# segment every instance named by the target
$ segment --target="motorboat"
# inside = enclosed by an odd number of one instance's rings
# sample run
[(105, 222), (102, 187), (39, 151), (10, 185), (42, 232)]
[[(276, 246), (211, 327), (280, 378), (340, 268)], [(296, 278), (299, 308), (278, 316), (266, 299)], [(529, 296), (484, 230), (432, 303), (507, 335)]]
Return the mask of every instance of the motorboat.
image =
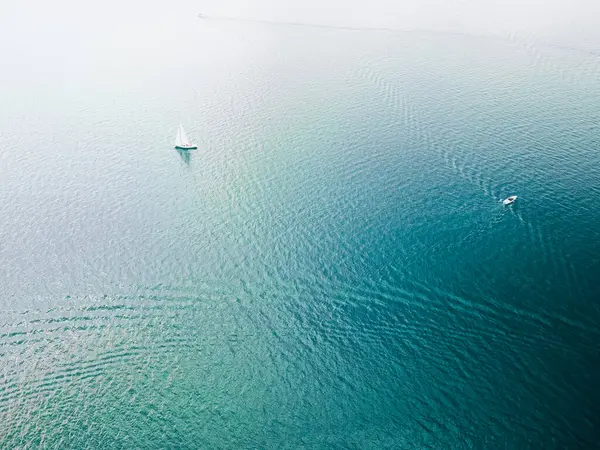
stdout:
[(510, 196), (504, 200), (503, 199), (503, 204), (505, 205), (509, 205), (515, 202), (518, 197), (515, 195), (511, 196)]

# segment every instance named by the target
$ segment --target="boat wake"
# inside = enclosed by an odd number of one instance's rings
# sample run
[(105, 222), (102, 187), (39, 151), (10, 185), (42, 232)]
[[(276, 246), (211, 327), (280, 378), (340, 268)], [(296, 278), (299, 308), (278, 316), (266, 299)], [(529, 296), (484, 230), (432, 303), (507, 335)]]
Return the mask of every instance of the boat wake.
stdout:
[(404, 32), (405, 30), (399, 28), (381, 27), (350, 26), (344, 25), (320, 24), (317, 23), (301, 22), (279, 21), (269, 20), (244, 18), (240, 17), (211, 15), (209, 16), (199, 13), (197, 17), (204, 20), (249, 23), (292, 27), (317, 28), (324, 29), (354, 31), (368, 31), (391, 32)]

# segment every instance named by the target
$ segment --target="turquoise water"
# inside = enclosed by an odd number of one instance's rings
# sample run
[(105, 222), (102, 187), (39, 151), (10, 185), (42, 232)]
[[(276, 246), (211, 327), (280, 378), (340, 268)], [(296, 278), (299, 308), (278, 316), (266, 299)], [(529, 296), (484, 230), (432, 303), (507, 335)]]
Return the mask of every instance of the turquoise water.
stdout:
[[(177, 33), (161, 30), (162, 47), (123, 47), (120, 53), (87, 50), (95, 41), (78, 44), (76, 60), (62, 57), (65, 50), (30, 49), (13, 71), (0, 75), (4, 87), (0, 124), (0, 438), (1, 448), (574, 448), (596, 446), (600, 398), (598, 389), (600, 297), (600, 61), (596, 54), (515, 37), (501, 38), (437, 32), (360, 33), (207, 22), (200, 29)], [(200, 149), (180, 154), (171, 148), (180, 120)], [(54, 61), (36, 71), (24, 70), (31, 56)], [(500, 200), (515, 193), (520, 199), (506, 208)]]

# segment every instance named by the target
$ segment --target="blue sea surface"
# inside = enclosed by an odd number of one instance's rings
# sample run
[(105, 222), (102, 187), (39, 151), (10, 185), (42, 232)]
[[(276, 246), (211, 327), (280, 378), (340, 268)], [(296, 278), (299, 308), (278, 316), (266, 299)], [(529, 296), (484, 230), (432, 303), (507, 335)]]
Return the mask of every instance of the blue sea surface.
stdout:
[[(422, 31), (362, 32), (207, 20), (179, 32), (162, 28), (146, 49), (124, 41), (118, 53), (104, 52), (101, 41), (63, 39), (68, 50), (31, 47), (14, 68), (1, 74), (0, 133), (0, 448), (351, 448), (446, 449), (471, 448), (592, 448), (597, 445), (600, 413), (600, 60), (597, 54), (525, 38)], [(172, 149), (179, 122), (199, 148), (187, 153)], [(500, 202), (513, 193), (520, 198), (508, 208)], [(34, 70), (28, 65), (31, 57), (41, 65)]]

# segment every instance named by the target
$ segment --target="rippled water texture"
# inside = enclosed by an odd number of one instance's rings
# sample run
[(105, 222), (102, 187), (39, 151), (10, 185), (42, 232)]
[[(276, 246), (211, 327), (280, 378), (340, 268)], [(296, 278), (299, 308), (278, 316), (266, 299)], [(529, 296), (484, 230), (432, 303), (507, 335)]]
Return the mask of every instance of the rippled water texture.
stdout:
[[(577, 448), (595, 446), (599, 416), (600, 226), (600, 60), (592, 53), (548, 46), (531, 39), (505, 39), (427, 32), (363, 33), (207, 22), (196, 30), (170, 34), (161, 50), (98, 62), (82, 53), (77, 60), (44, 69), (44, 83), (29, 71), (8, 74), (16, 88), (4, 93), (0, 115), (0, 440), (2, 448)], [(171, 149), (180, 120), (200, 149), (187, 155)], [(506, 208), (499, 201), (514, 193), (520, 199)]]

